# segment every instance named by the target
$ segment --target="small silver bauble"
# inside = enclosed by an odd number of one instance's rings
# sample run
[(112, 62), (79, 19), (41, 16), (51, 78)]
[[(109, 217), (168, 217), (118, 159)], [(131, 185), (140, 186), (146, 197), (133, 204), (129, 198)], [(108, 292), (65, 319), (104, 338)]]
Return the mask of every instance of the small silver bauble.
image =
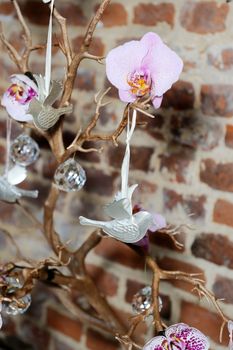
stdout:
[(37, 143), (29, 136), (26, 134), (20, 134), (12, 143), (10, 149), (10, 156), (13, 161), (18, 164), (22, 166), (27, 166), (35, 162), (37, 159), (39, 155), (39, 147)]
[[(152, 290), (151, 286), (146, 286), (137, 292), (133, 297), (132, 304), (132, 308), (134, 313), (139, 314), (147, 310), (151, 307), (152, 301)], [(161, 311), (162, 307), (162, 301), (160, 297), (158, 297), (159, 305), (159, 311)]]
[(7, 291), (9, 293), (13, 293), (18, 289), (19, 289), (23, 286), (23, 282), (21, 278), (13, 276), (9, 276), (5, 277), (5, 283), (6, 281), (8, 286)]
[[(30, 294), (26, 294), (26, 295), (18, 300), (21, 303), (19, 304), (14, 301), (10, 302), (9, 304), (5, 306), (5, 310), (8, 315), (12, 315), (14, 316), (16, 315), (25, 313), (30, 306), (31, 302), (31, 296)], [(21, 304), (23, 305), (20, 305)]]
[(73, 159), (69, 159), (59, 165), (55, 173), (54, 177), (54, 181), (57, 186), (59, 189), (67, 192), (76, 191), (80, 190), (84, 185), (86, 181), (86, 175), (85, 171), (77, 161)]

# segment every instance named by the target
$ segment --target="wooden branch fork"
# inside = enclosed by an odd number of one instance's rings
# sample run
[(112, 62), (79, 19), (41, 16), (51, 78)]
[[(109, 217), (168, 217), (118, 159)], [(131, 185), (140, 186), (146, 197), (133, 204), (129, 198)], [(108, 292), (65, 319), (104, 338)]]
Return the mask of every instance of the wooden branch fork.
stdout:
[[(125, 349), (142, 349), (143, 344), (138, 344), (134, 339), (134, 333), (139, 323), (143, 322), (152, 311), (154, 328), (156, 332), (162, 331), (165, 326), (160, 318), (158, 299), (160, 282), (164, 280), (178, 280), (185, 281), (191, 284), (200, 297), (204, 296), (211, 301), (222, 319), (222, 325), (221, 333), (228, 320), (222, 312), (217, 300), (211, 292), (207, 290), (202, 279), (193, 274), (189, 274), (179, 271), (168, 271), (160, 269), (155, 259), (144, 253), (139, 247), (136, 251), (140, 251), (140, 257), (152, 271), (152, 304), (149, 310), (132, 318), (130, 328), (126, 329), (109, 304), (106, 298), (99, 290), (87, 271), (86, 266), (86, 257), (106, 236), (101, 230), (95, 230), (75, 252), (71, 252), (61, 243), (59, 234), (54, 230), (54, 212), (60, 193), (58, 188), (51, 184), (48, 197), (44, 204), (44, 215), (43, 222), (39, 222), (26, 208), (22, 208), (25, 215), (29, 216), (37, 225), (43, 233), (58, 259), (48, 259), (35, 264), (26, 262), (19, 267), (11, 263), (1, 269), (0, 275), (13, 276), (16, 268), (22, 275), (25, 281), (23, 287), (10, 295), (0, 295), (0, 301), (14, 301), (20, 304), (19, 299), (31, 291), (38, 280), (48, 284), (64, 306), (78, 319), (90, 326), (108, 333), (117, 339)], [(78, 131), (76, 136), (69, 146), (65, 148), (63, 140), (63, 122), (62, 117), (53, 129), (45, 132), (36, 129), (49, 143), (51, 150), (59, 165), (77, 152), (101, 151), (97, 149), (84, 149), (83, 144), (87, 141), (100, 141), (113, 142), (116, 146), (118, 138), (126, 127), (128, 118), (134, 108), (150, 117), (148, 110), (148, 101), (140, 101), (126, 105), (122, 118), (116, 130), (109, 134), (101, 134), (94, 132), (101, 113), (101, 108), (107, 104), (106, 97), (108, 90), (97, 94), (95, 98), (96, 110), (91, 120), (84, 130)], [(89, 49), (95, 29), (111, 0), (103, 0), (88, 26), (79, 52), (75, 52), (72, 47), (68, 36), (66, 19), (54, 7), (53, 15), (59, 26), (61, 33), (61, 41), (58, 46), (66, 58), (66, 70), (63, 93), (59, 105), (65, 107), (70, 101), (78, 69), (82, 60), (87, 59), (95, 60), (97, 63), (104, 58), (91, 55)], [(0, 38), (12, 61), (16, 64), (18, 71), (23, 73), (30, 71), (29, 62), (31, 52), (45, 46), (33, 45), (30, 31), (25, 21), (17, 0), (12, 0), (17, 16), (22, 28), (25, 47), (21, 55), (7, 39), (1, 27)], [(74, 290), (78, 291), (84, 295), (91, 308), (94, 312), (87, 312), (79, 305), (72, 302), (71, 295)], [(180, 243), (176, 241), (169, 227), (168, 228), (160, 231), (170, 236), (176, 246), (180, 248)], [(65, 266), (70, 270), (66, 276), (59, 268)], [(35, 128), (32, 124), (24, 123), (24, 127)], [(128, 246), (133, 249), (132, 245)]]

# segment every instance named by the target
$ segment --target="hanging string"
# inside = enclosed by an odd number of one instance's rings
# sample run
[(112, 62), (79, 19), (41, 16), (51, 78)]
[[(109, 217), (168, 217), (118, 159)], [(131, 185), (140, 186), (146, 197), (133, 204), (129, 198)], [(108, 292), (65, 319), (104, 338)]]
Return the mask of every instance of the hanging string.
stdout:
[(10, 148), (11, 138), (12, 122), (11, 118), (7, 118), (6, 125), (6, 153), (5, 170), (5, 174), (4, 174), (7, 179), (8, 176), (10, 161)]
[(51, 77), (51, 70), (52, 52), (52, 26), (53, 14), (54, 4), (55, 0), (52, 0), (50, 6), (50, 14), (48, 30), (47, 41), (46, 52), (45, 71), (45, 88), (46, 96), (50, 95), (49, 94)]
[(129, 110), (128, 113), (127, 129), (126, 140), (126, 146), (125, 155), (122, 163), (121, 174), (121, 188), (122, 198), (128, 198), (128, 180), (129, 174), (130, 154), (130, 141), (134, 131), (136, 124), (136, 118), (137, 114), (136, 110), (133, 110), (132, 120), (131, 123), (131, 128), (130, 125)]

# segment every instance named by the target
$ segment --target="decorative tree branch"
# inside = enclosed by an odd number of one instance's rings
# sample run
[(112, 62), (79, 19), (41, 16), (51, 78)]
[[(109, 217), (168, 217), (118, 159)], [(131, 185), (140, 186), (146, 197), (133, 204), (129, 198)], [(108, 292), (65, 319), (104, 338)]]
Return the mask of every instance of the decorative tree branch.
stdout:
[[(21, 203), (17, 204), (26, 216), (42, 231), (53, 251), (58, 259), (47, 259), (36, 264), (25, 260), (25, 266), (18, 266), (11, 262), (0, 269), (0, 283), (3, 291), (0, 297), (0, 302), (15, 303), (20, 307), (24, 306), (21, 298), (31, 292), (38, 280), (48, 284), (64, 306), (71, 311), (75, 318), (80, 319), (91, 326), (112, 334), (128, 350), (143, 348), (134, 339), (135, 331), (139, 323), (144, 322), (148, 315), (153, 314), (154, 329), (157, 333), (163, 330), (165, 326), (161, 319), (159, 311), (159, 285), (162, 280), (178, 280), (185, 281), (191, 284), (198, 295), (207, 297), (213, 304), (223, 321), (221, 332), (228, 320), (223, 313), (215, 297), (204, 285), (204, 281), (191, 274), (178, 271), (168, 271), (160, 269), (154, 258), (145, 254), (141, 248), (132, 245), (128, 247), (135, 250), (151, 269), (153, 274), (152, 287), (152, 306), (143, 313), (133, 317), (131, 320), (129, 330), (124, 326), (118, 317), (87, 272), (86, 265), (86, 256), (104, 239), (105, 235), (101, 230), (95, 230), (75, 252), (70, 252), (68, 248), (62, 244), (59, 235), (54, 228), (54, 213), (60, 190), (52, 183), (49, 194), (44, 206), (44, 214), (43, 223), (39, 222), (30, 211), (24, 208)], [(102, 151), (95, 148), (85, 149), (83, 145), (87, 141), (111, 141), (117, 146), (118, 138), (124, 130), (131, 116), (131, 112), (134, 108), (149, 117), (155, 118), (148, 112), (150, 97), (141, 98), (134, 102), (126, 105), (121, 121), (115, 130), (109, 134), (99, 134), (94, 131), (100, 117), (101, 108), (110, 102), (102, 102), (109, 90), (109, 89), (100, 94), (95, 95), (96, 111), (90, 122), (83, 131), (79, 131), (69, 146), (65, 149), (63, 138), (63, 121), (60, 119), (53, 129), (46, 132), (36, 129), (49, 143), (51, 150), (59, 165), (66, 160), (77, 151), (81, 152)], [(88, 53), (95, 29), (111, 0), (102, 0), (101, 4), (90, 22), (87, 29), (79, 52), (74, 52), (71, 46), (67, 31), (66, 20), (55, 7), (53, 14), (59, 25), (62, 37), (59, 46), (66, 58), (67, 70), (64, 82), (64, 89), (59, 106), (66, 106), (70, 101), (78, 68), (83, 59), (90, 59), (100, 62), (103, 57), (94, 56)], [(30, 32), (19, 7), (17, 0), (13, 0), (14, 7), (23, 30), (25, 46), (23, 55), (19, 55), (15, 48), (10, 44), (1, 30), (0, 38), (9, 55), (20, 71), (24, 73), (29, 70), (28, 65), (31, 51), (44, 47), (39, 45), (33, 46)], [(75, 290), (84, 295), (90, 307), (94, 309), (93, 313), (83, 310), (81, 306), (72, 301), (72, 295)], [(10, 292), (7, 283), (2, 277), (23, 276), (24, 283), (22, 287)], [(175, 239), (174, 235), (179, 232), (179, 227), (169, 226), (159, 231), (169, 236), (177, 248), (182, 248), (182, 244)], [(15, 246), (19, 256), (20, 252), (11, 235), (3, 231)], [(29, 123), (24, 123), (22, 127), (35, 129), (35, 126)], [(60, 267), (67, 267), (68, 275), (62, 274)]]

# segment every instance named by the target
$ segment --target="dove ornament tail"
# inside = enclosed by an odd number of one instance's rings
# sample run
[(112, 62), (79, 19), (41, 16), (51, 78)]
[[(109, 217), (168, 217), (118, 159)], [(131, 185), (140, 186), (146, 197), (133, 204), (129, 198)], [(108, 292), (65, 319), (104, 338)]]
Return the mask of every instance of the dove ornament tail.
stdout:
[(20, 194), (24, 197), (37, 198), (39, 193), (38, 190), (33, 190), (29, 191), (29, 190), (18, 189)]

